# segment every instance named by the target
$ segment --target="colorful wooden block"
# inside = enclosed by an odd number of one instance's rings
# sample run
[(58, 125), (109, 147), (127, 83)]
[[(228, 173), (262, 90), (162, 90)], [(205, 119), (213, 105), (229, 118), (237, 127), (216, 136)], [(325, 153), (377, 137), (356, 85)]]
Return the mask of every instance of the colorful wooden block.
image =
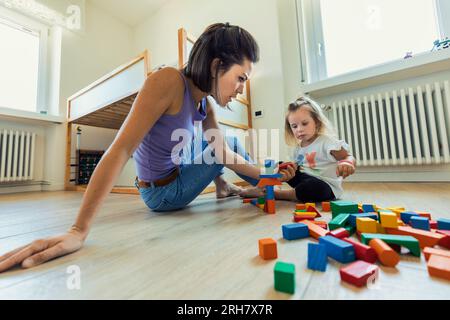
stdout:
[(310, 233), (310, 236), (316, 239), (318, 239), (323, 236), (325, 236), (329, 234), (329, 231), (316, 224), (311, 221), (309, 221), (305, 220), (305, 221), (301, 222), (307, 225)]
[(370, 204), (363, 204), (362, 207), (363, 212), (368, 213), (376, 212), (374, 205)]
[(294, 264), (278, 261), (274, 267), (274, 286), (275, 290), (286, 293), (293, 294), (295, 293), (295, 266)]
[(278, 173), (274, 174), (264, 174), (260, 175), (260, 178), (263, 179), (278, 179), (282, 177), (282, 175)]
[(345, 238), (350, 237), (350, 235), (348, 231), (344, 228), (337, 228), (339, 229), (335, 229), (330, 232), (330, 235), (335, 237), (339, 239), (341, 239)]
[(313, 243), (308, 243), (308, 258), (307, 267), (312, 270), (324, 272), (326, 271), (327, 264), (328, 262), (327, 257), (327, 253), (325, 245), (321, 244)]
[(423, 230), (417, 229), (412, 228), (407, 226), (400, 226), (396, 229), (386, 228), (387, 234), (402, 235), (409, 235), (417, 239), (421, 248), (428, 247), (433, 247), (438, 244), (440, 240), (441, 240), (446, 236), (441, 234)]
[(380, 222), (382, 227), (393, 228), (397, 228), (398, 226), (398, 218), (396, 214), (395, 213), (385, 212), (379, 212), (379, 216)]
[[(395, 245), (402, 246), (406, 248), (415, 256), (420, 257), (421, 252), (419, 242), (418, 240), (411, 236), (399, 235), (377, 234), (373, 234), (363, 233), (361, 236), (361, 241), (363, 244), (367, 244), (373, 239), (379, 239), (390, 245)], [(395, 251), (400, 251), (399, 249)]]
[(257, 200), (253, 198), (244, 198), (243, 201), (243, 203), (250, 204), (251, 202)]
[(298, 211), (294, 212), (294, 215), (299, 217), (310, 218), (314, 218), (312, 219), (316, 218), (317, 214), (314, 212), (296, 212)]
[(431, 214), (427, 212), (424, 212), (416, 211), (417, 215), (418, 213), (420, 217), (424, 217), (429, 219), (430, 220), (432, 219)]
[(271, 168), (275, 167), (275, 161), (270, 159), (266, 159), (264, 163), (265, 168)]
[(356, 231), (356, 227), (350, 226), (345, 226), (344, 228), (349, 232), (350, 236), (352, 236)]
[(433, 220), (431, 220), (429, 221), (430, 229), (438, 229), (438, 225), (437, 221)]
[(377, 232), (375, 233), (380, 233), (385, 234), (386, 232), (385, 233), (385, 229), (377, 220), (376, 224), (376, 228)]
[(307, 220), (313, 222), (315, 218), (311, 217), (305, 217), (294, 215), (293, 220), (293, 221), (299, 223), (297, 222), (302, 222)]
[(278, 180), (280, 179), (265, 178), (261, 178), (256, 186), (262, 188), (267, 186), (271, 186), (282, 185), (282, 183)]
[(350, 244), (346, 242), (331, 236), (327, 235), (319, 238), (319, 243), (326, 245), (327, 255), (330, 257), (341, 263), (347, 263), (355, 261), (355, 252), (354, 247)]
[(332, 218), (333, 218), (339, 214), (344, 213), (358, 213), (359, 211), (358, 204), (352, 202), (340, 200), (336, 200), (338, 201), (331, 201), (330, 204), (332, 212)]
[(305, 203), (306, 209), (311, 206), (312, 207), (314, 207), (315, 209), (316, 205), (315, 203)]
[(340, 271), (341, 280), (349, 283), (354, 285), (358, 287), (362, 287), (367, 285), (368, 281), (375, 281), (378, 277), (379, 270), (378, 266), (368, 263), (364, 261), (356, 261), (349, 265), (341, 268)]
[(375, 213), (362, 213), (358, 214), (350, 214), (349, 221), (348, 219), (349, 225), (350, 225), (356, 228), (356, 219), (359, 218), (369, 218), (374, 220), (378, 220), (378, 215)]
[(439, 240), (438, 245), (445, 248), (450, 249), (450, 230), (437, 230), (436, 233), (437, 233), (444, 236)]
[(410, 224), (413, 228), (418, 229), (425, 230), (429, 231), (430, 229), (429, 219), (425, 217), (416, 216), (412, 216), (410, 219)]
[(350, 216), (350, 214), (340, 214), (335, 217), (329, 222), (329, 226), (330, 230), (332, 230), (344, 227), (346, 226), (349, 220)]
[(275, 200), (274, 186), (266, 186), (265, 188), (266, 192), (265, 197), (266, 200)]
[(264, 238), (266, 239), (261, 239), (258, 241), (259, 245), (259, 254), (262, 259), (267, 260), (276, 259), (277, 257), (277, 243), (274, 239), (270, 238)]
[(317, 225), (326, 230), (328, 230), (328, 225), (326, 221), (313, 220), (315, 221), (310, 221), (313, 223)]
[(257, 199), (257, 203), (260, 204), (265, 204), (265, 198), (264, 197), (260, 197)]
[(425, 249), (424, 247), (423, 253), (425, 257), (426, 261), (428, 261), (430, 256), (433, 255), (443, 256), (449, 258), (450, 258), (450, 251), (448, 250), (443, 250), (434, 248), (426, 247)]
[(307, 206), (307, 207), (306, 211), (308, 212), (312, 212), (316, 214), (316, 217), (322, 217), (322, 216), (318, 210), (314, 207), (312, 206)]
[(266, 204), (265, 211), (266, 212), (269, 214), (274, 214), (276, 213), (276, 209), (275, 200), (266, 200)]
[(299, 204), (296, 204), (296, 210), (306, 210), (306, 205), (301, 203), (297, 203)]
[(288, 168), (290, 166), (294, 167), (295, 164), (292, 162), (284, 162), (280, 164), (279, 164), (278, 168), (280, 169), (278, 170), (284, 170)]
[(431, 255), (428, 261), (427, 266), (428, 271), (431, 276), (442, 278), (450, 281), (450, 258), (448, 258), (443, 256), (435, 255)]
[(362, 233), (377, 233), (377, 221), (370, 218), (358, 218), (356, 219), (357, 227), (356, 225), (357, 231), (358, 231)]
[(322, 202), (322, 211), (326, 212), (330, 212), (331, 211), (331, 207), (330, 202)]
[(302, 223), (297, 223), (293, 224), (285, 225), (282, 226), (282, 230), (283, 238), (287, 240), (293, 240), (305, 238), (309, 237), (309, 230), (307, 225)]
[(437, 218), (439, 219), (436, 219), (437, 223), (437, 229), (442, 230), (450, 230), (450, 219), (441, 218)]
[(400, 259), (398, 253), (397, 253), (383, 241), (379, 239), (373, 239), (369, 241), (369, 246), (373, 248), (377, 254), (378, 258), (383, 265), (390, 267), (395, 267), (398, 263)]
[(362, 260), (367, 262), (370, 263), (375, 263), (377, 259), (377, 255), (374, 249), (367, 245), (361, 243), (353, 239), (349, 238), (343, 238), (342, 240), (351, 244), (352, 244), (355, 250), (355, 255), (358, 260)]
[(412, 216), (419, 216), (419, 214), (415, 212), (408, 212), (404, 211), (406, 212), (402, 212), (400, 216), (401, 220), (406, 224), (409, 224), (410, 220)]

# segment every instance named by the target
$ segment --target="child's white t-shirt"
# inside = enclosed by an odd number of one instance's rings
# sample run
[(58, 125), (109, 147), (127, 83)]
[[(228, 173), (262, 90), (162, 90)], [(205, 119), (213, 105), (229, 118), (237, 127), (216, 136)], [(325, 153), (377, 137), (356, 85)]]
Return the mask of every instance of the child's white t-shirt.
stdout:
[(327, 183), (331, 188), (336, 198), (340, 198), (343, 194), (342, 182), (343, 178), (336, 175), (337, 163), (338, 162), (331, 153), (331, 151), (340, 151), (342, 148), (349, 152), (349, 146), (346, 142), (327, 135), (320, 135), (309, 145), (305, 147), (297, 147), (294, 152), (294, 159), (300, 167), (300, 171), (320, 179)]

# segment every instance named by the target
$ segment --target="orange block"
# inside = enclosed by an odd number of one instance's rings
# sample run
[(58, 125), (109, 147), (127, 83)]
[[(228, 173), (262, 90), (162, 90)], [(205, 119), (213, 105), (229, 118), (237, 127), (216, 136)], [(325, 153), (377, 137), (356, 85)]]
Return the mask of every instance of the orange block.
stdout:
[(275, 204), (275, 200), (266, 200), (266, 205), (265, 212), (269, 213), (270, 214), (274, 214), (276, 213)]
[(326, 230), (320, 226), (310, 221), (305, 220), (301, 222), (305, 224), (308, 226), (308, 227), (311, 237), (317, 239), (320, 237), (330, 234), (330, 231)]
[(259, 255), (265, 260), (276, 259), (277, 257), (277, 243), (274, 239), (270, 238), (264, 238), (266, 239), (261, 239), (257, 242), (259, 242)]
[(426, 247), (423, 251), (424, 256), (427, 261), (429, 260), (430, 255), (436, 255), (450, 258), (450, 251), (446, 250), (437, 249), (428, 247)]
[(310, 221), (313, 223), (321, 227), (326, 230), (328, 229), (328, 223), (325, 221)]
[(450, 280), (450, 258), (445, 257), (432, 254), (429, 259), (427, 265), (428, 271), (431, 276), (442, 278), (448, 280)]
[(388, 234), (401, 235), (409, 235), (417, 239), (421, 248), (429, 247), (433, 247), (438, 244), (441, 239), (445, 238), (445, 235), (428, 231), (417, 229), (412, 228), (407, 226), (400, 226), (396, 229), (386, 228), (385, 229)]
[(322, 211), (326, 212), (330, 212), (331, 210), (330, 202), (322, 202)]
[(282, 184), (278, 179), (274, 178), (261, 178), (258, 183), (257, 185), (258, 187), (273, 186), (278, 185), (282, 185)]
[(377, 254), (378, 258), (383, 265), (390, 267), (395, 267), (398, 263), (400, 259), (399, 255), (388, 245), (383, 241), (379, 239), (373, 239), (369, 242), (369, 246), (373, 248)]
[(298, 203), (300, 204), (296, 204), (296, 210), (304, 210), (306, 209), (306, 205), (302, 203)]

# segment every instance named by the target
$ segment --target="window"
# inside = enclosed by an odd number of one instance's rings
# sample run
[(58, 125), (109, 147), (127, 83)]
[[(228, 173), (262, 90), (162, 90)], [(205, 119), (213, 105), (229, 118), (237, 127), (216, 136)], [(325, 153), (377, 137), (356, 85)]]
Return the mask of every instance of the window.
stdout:
[(3, 107), (25, 111), (38, 112), (46, 109), (45, 102), (45, 78), (46, 62), (47, 28), (18, 14), (2, 9), (0, 12), (0, 42), (2, 46), (0, 53), (0, 107)]
[(443, 29), (444, 15), (439, 5), (440, 0), (345, 0), (296, 0), (301, 1), (300, 5), (303, 23), (304, 48), (309, 82), (314, 82), (347, 73), (403, 58), (410, 52), (415, 55), (431, 51), (434, 41), (442, 38), (445, 33)]

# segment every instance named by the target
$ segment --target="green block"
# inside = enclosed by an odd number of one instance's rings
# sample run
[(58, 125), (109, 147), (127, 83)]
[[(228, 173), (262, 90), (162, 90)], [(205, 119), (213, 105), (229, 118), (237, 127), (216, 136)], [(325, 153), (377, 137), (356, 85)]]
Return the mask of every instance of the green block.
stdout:
[(373, 234), (363, 233), (361, 236), (361, 242), (367, 245), (372, 239), (379, 239), (389, 244), (394, 244), (399, 245), (405, 247), (410, 250), (411, 254), (415, 256), (420, 257), (421, 253), (419, 242), (417, 239), (411, 236), (396, 235), (380, 234)]
[(258, 201), (258, 204), (265, 204), (265, 198), (263, 197), (259, 197), (257, 201)]
[(356, 231), (356, 227), (354, 227), (350, 225), (348, 226), (343, 227), (348, 231), (350, 236), (352, 236)]
[(334, 219), (337, 215), (344, 213), (352, 214), (353, 213), (359, 213), (359, 211), (358, 204), (352, 202), (340, 200), (336, 201), (331, 201), (332, 218)]
[(305, 209), (301, 209), (303, 210), (299, 209), (296, 209), (295, 212), (307, 212), (307, 210)]
[(347, 223), (350, 216), (350, 214), (339, 214), (330, 221), (328, 225), (330, 230), (334, 230), (336, 229), (345, 227)]
[(290, 263), (276, 262), (274, 269), (274, 276), (275, 290), (282, 292), (293, 294), (295, 293), (295, 265)]

